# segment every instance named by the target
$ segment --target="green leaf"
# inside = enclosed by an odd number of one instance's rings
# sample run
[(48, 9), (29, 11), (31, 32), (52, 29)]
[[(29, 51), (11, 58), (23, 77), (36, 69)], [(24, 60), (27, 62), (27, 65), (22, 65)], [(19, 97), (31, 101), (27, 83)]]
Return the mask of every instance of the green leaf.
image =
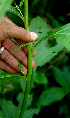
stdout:
[(65, 80), (66, 83), (70, 91), (70, 72), (68, 68), (69, 67), (64, 67), (63, 70), (64, 75), (66, 79)]
[[(46, 63), (47, 63), (56, 55), (57, 55), (58, 52), (63, 49), (63, 46), (60, 44), (50, 48), (49, 47), (45, 47), (44, 45), (39, 44), (36, 48), (36, 53), (35, 60), (36, 68), (38, 66), (42, 66)], [(45, 42), (44, 40), (42, 43)]]
[(43, 70), (39, 70), (38, 72), (37, 70), (37, 75), (35, 79), (35, 82), (38, 84), (48, 84), (48, 80), (42, 71)]
[(63, 47), (60, 43), (60, 45), (56, 45), (56, 46), (49, 48), (50, 47), (46, 47), (47, 39), (48, 38), (44, 36), (47, 36), (46, 35), (48, 31), (48, 28), (46, 22), (44, 22), (39, 16), (37, 17), (32, 20), (29, 29), (30, 27), (30, 31), (33, 31), (37, 33), (38, 35), (38, 39), (35, 45), (40, 41), (41, 41), (42, 38), (45, 37), (44, 39), (43, 40), (40, 44), (39, 42), (39, 46), (38, 44), (36, 48), (36, 53), (35, 60), (36, 66), (34, 67), (41, 66), (42, 66), (46, 63), (50, 61), (50, 59), (51, 59), (56, 55), (57, 55), (58, 52), (63, 49)]
[(60, 85), (69, 91), (70, 89), (70, 72), (67, 70), (69, 69), (65, 67), (63, 71), (63, 72), (59, 69), (55, 67), (53, 67), (53, 73), (56, 80)]
[(2, 118), (15, 118), (16, 113), (17, 109), (17, 107), (11, 102), (13, 101), (6, 101), (5, 99), (1, 98), (0, 99), (0, 106), (1, 110), (0, 111), (1, 115), (0, 118), (2, 115)]
[(3, 16), (10, 6), (13, 1), (14, 0), (0, 0), (0, 20), (1, 20)]
[(34, 83), (35, 77), (36, 79), (37, 72), (36, 74), (36, 69), (35, 66), (32, 70), (32, 74), (31, 83), (31, 89)]
[(52, 87), (52, 88), (45, 90), (41, 95), (38, 102), (38, 106), (48, 106), (55, 102), (57, 102), (63, 99), (64, 97), (67, 93), (68, 92), (64, 91), (66, 90), (60, 87)]
[(7, 73), (1, 70), (0, 71), (0, 88), (1, 86), (4, 81), (11, 80), (18, 80), (22, 77), (21, 74), (17, 73), (18, 74)]
[(46, 22), (43, 21), (42, 18), (41, 19), (38, 15), (37, 17), (32, 19), (31, 24), (30, 22), (29, 30), (38, 34), (38, 38), (37, 42), (41, 40), (41, 39), (47, 35), (48, 29)]
[(26, 109), (29, 109), (30, 106), (31, 108), (33, 97), (32, 93), (31, 95), (29, 95), (26, 107)]
[(0, 111), (0, 118), (3, 118), (3, 114), (1, 110)]
[(19, 81), (21, 85), (22, 90), (25, 91), (26, 84), (26, 80), (24, 76), (23, 75), (20, 79), (19, 77)]
[(33, 118), (33, 115), (36, 114), (37, 116), (40, 110), (39, 106), (38, 108), (32, 109), (34, 108), (31, 108), (25, 111), (24, 114), (24, 118)]
[(15, 8), (11, 6), (8, 10), (10, 12), (16, 15), (22, 19), (24, 22), (24, 18), (23, 15), (20, 14), (20, 12), (18, 12)]
[[(42, 18), (40, 18), (39, 16), (35, 18), (32, 19), (31, 23), (30, 23), (29, 29), (30, 31), (35, 32), (38, 34), (38, 38), (37, 41), (35, 43), (36, 43), (41, 40), (42, 37), (46, 36), (48, 31), (47, 25), (46, 22), (43, 21)], [(31, 87), (35, 79), (36, 76), (36, 72), (35, 72), (36, 71), (36, 65), (35, 68), (32, 70), (33, 72), (32, 72)], [(37, 57), (38, 55), (36, 51)], [(42, 44), (44, 47), (45, 45), (43, 45), (43, 43)], [(45, 42), (44, 44), (46, 44)], [(43, 50), (41, 49), (41, 50)], [(37, 51), (37, 50), (36, 50)]]
[(19, 5), (20, 8), (23, 6), (24, 0), (21, 0), (21, 1)]
[(51, 37), (55, 38), (58, 43), (59, 44), (63, 44), (61, 45), (65, 46), (65, 49), (66, 47), (69, 52), (70, 50), (70, 23), (67, 24), (56, 30), (52, 33), (51, 33), (47, 36), (50, 38)]
[[(8, 73), (3, 71), (3, 70), (0, 70), (0, 89), (1, 89), (1, 86), (4, 81), (12, 80), (13, 82), (19, 82), (23, 91), (25, 91), (25, 87), (26, 87), (26, 81), (25, 78), (26, 76), (25, 77), (18, 73), (17, 74)], [(1, 91), (1, 90), (0, 91)]]
[(47, 42), (47, 38), (46, 37), (42, 40), (44, 41), (41, 41), (42, 38), (47, 35), (48, 29), (46, 22), (44, 22), (39, 16), (35, 18), (33, 18), (32, 22), (31, 20), (30, 28), (29, 26), (30, 31), (36, 32), (38, 35), (38, 39), (35, 44), (35, 45), (40, 41), (42, 42), (38, 44), (40, 45), (37, 45), (35, 51), (36, 49), (36, 54), (34, 60), (35, 60), (35, 64), (36, 64), (34, 69), (33, 70), (32, 78), (31, 83), (32, 85), (34, 80), (35, 80), (36, 76), (36, 71), (35, 73), (37, 66), (43, 66), (44, 64), (49, 62), (51, 58), (52, 59), (55, 55), (57, 55), (58, 52), (63, 49), (63, 47), (60, 43), (60, 45), (56, 45), (56, 46), (49, 48), (50, 47), (46, 47)]
[(19, 68), (21, 70), (22, 74), (24, 74), (22, 65), (17, 59)]
[(40, 0), (34, 0), (33, 2), (32, 0), (31, 7), (35, 8), (34, 7), (39, 3)]

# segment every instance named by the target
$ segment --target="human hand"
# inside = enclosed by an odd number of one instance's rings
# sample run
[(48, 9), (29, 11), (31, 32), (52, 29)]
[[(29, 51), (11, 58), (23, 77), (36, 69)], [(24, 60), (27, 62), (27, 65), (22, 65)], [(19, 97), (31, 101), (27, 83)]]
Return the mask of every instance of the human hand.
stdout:
[[(36, 33), (32, 32), (30, 32), (21, 27), (16, 26), (16, 25), (5, 16), (1, 22), (0, 23), (0, 50), (2, 46), (4, 47), (4, 51), (0, 54), (0, 69), (1, 69), (9, 73), (12, 73), (17, 74), (15, 73), (20, 72), (20, 68), (19, 70), (17, 59), (20, 61), (23, 67), (23, 72), (24, 70), (25, 75), (27, 75), (27, 65), (28, 67), (27, 58), (27, 47), (25, 46), (21, 49), (19, 49), (15, 51), (11, 54), (9, 53), (11, 52), (16, 48), (19, 46), (11, 40), (11, 38), (15, 38), (17, 42), (21, 45), (25, 44), (26, 42), (30, 42), (35, 41), (38, 37), (38, 35)], [(32, 68), (36, 67), (35, 66), (35, 63), (33, 59), (32, 61)], [(35, 55), (35, 51), (33, 55), (34, 57)]]

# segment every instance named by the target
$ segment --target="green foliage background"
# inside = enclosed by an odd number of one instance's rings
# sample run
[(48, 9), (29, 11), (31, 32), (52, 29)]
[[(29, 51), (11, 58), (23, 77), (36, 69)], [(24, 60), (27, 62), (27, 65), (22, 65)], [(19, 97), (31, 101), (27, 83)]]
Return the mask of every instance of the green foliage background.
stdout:
[[(69, 8), (64, 13), (63, 9), (67, 6), (64, 5), (70, 6), (70, 2), (68, 1), (64, 2), (59, 0), (60, 1), (57, 0), (57, 2), (52, 0), (42, 0), (44, 1), (38, 0), (29, 0), (29, 22), (30, 26), (29, 27), (30, 31), (33, 31), (37, 33), (39, 37), (36, 43), (38, 43), (44, 36), (47, 40), (43, 40), (36, 48), (36, 55), (34, 59), (36, 64), (35, 68), (33, 69), (33, 73), (32, 77), (31, 86), (32, 87), (29, 98), (28, 99), (26, 110), (24, 116), (24, 118), (34, 118), (41, 117), (41, 115), (47, 117), (61, 118), (70, 118), (70, 70), (70, 63), (69, 59), (70, 53), (70, 45), (69, 47), (70, 41), (70, 24), (64, 25), (69, 22), (69, 16), (67, 16), (69, 12), (68, 10)], [(26, 84), (26, 80), (18, 73), (17, 75), (11, 74), (9, 74), (0, 70), (0, 117), (3, 118), (15, 118), (16, 112), (18, 109), (19, 102), (21, 108), (23, 94), (22, 96), (22, 91), (25, 91)], [(15, 23), (19, 26), (25, 27), (24, 26), (20, 16), (19, 17), (12, 13), (7, 11), (6, 15)], [(16, 3), (19, 4), (20, 0), (15, 0)], [(22, 13), (24, 12), (24, 8), (22, 7), (21, 6)], [(48, 32), (53, 32), (53, 33), (48, 35)], [(67, 47), (68, 51), (65, 49)], [(15, 6), (14, 4), (13, 2), (13, 6)], [(64, 26), (61, 28), (59, 27)], [(60, 9), (57, 8), (61, 7), (60, 8)], [(60, 5), (62, 4), (63, 6)]]

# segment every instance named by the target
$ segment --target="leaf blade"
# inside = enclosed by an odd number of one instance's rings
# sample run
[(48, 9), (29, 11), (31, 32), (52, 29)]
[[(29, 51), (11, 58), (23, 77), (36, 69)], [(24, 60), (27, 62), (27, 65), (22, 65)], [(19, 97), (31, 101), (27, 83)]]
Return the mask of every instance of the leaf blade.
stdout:
[(41, 95), (38, 102), (38, 106), (48, 106), (53, 103), (58, 101), (62, 100), (67, 93), (68, 92), (64, 91), (66, 90), (60, 87), (52, 87), (52, 88), (45, 90)]
[(0, 71), (0, 88), (1, 86), (4, 81), (11, 80), (20, 80), (18, 79), (22, 77), (21, 74), (17, 73), (17, 74), (8, 73), (1, 70)]
[(13, 0), (0, 0), (0, 20), (1, 20), (3, 16), (10, 6), (12, 4)]
[(50, 38), (51, 37), (55, 38), (58, 44), (60, 44), (64, 45), (65, 49), (66, 47), (69, 52), (70, 50), (70, 23), (67, 24), (56, 30), (52, 33), (51, 33), (47, 36)]
[(64, 88), (69, 91), (70, 89), (70, 73), (67, 68), (64, 67), (64, 70), (62, 71), (56, 67), (53, 67), (53, 74), (57, 82), (58, 83)]
[[(34, 46), (35, 49), (36, 47), (36, 53), (35, 60), (36, 66), (34, 67), (41, 66), (42, 66), (46, 63), (50, 61), (50, 59), (51, 59), (56, 55), (57, 55), (58, 52), (63, 49), (63, 47), (60, 43), (60, 45), (56, 45), (56, 46), (50, 48), (46, 47), (46, 44), (48, 39), (46, 39), (50, 36), (48, 34), (46, 37), (47, 31), (48, 33), (48, 28), (46, 22), (44, 22), (39, 16), (35, 18), (34, 17), (30, 25), (30, 31), (33, 31), (37, 33), (38, 35), (38, 39)], [(45, 38), (42, 38), (43, 37)], [(54, 52), (56, 53), (53, 53)]]
[(10, 12), (14, 14), (23, 20), (24, 23), (24, 19), (23, 15), (20, 14), (15, 8), (11, 6), (8, 10)]
[(40, 46), (42, 45), (37, 46), (36, 51), (35, 61), (36, 63), (36, 68), (38, 66), (42, 66), (46, 63), (47, 63), (56, 55), (57, 55), (58, 52), (63, 49), (63, 47), (60, 43), (59, 45), (57, 45), (53, 47), (49, 48), (50, 47)]

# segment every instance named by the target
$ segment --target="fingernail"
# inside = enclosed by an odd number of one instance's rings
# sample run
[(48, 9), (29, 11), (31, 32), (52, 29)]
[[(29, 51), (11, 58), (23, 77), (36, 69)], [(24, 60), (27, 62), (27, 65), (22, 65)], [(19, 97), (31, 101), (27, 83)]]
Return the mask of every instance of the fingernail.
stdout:
[(39, 37), (38, 36), (36, 33), (32, 32), (30, 32), (31, 36), (32, 39), (35, 40)]

